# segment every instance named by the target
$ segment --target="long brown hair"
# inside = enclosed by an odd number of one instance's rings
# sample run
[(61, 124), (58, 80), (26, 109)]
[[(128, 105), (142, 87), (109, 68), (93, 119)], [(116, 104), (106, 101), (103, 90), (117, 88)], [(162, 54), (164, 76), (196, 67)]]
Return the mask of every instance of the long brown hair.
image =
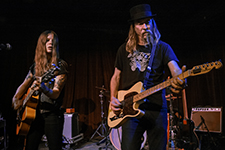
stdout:
[(135, 51), (138, 43), (138, 37), (136, 33), (134, 28), (134, 24), (131, 24), (130, 27), (127, 40), (126, 47), (126, 51), (131, 52), (129, 53), (133, 53), (134, 49)]
[[(59, 58), (59, 45), (58, 38), (57, 34), (53, 31), (49, 30), (45, 31), (39, 36), (37, 43), (35, 55), (35, 60), (34, 58), (35, 64), (35, 74), (36, 76), (40, 76), (49, 69), (51, 68), (53, 63), (56, 65), (58, 65), (57, 62)], [(49, 34), (53, 34), (54, 35), (53, 46), (52, 54), (51, 59), (49, 64), (46, 52), (46, 47), (47, 37)]]

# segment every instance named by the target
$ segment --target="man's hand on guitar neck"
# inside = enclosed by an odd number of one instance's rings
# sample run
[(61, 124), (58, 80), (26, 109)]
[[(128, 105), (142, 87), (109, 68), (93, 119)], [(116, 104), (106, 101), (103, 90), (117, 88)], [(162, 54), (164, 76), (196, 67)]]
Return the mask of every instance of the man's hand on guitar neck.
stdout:
[[(183, 90), (186, 83), (186, 80), (185, 79), (181, 79), (177, 76), (175, 77), (171, 80), (171, 83), (172, 87), (170, 88), (173, 93), (178, 94), (182, 91), (182, 88)], [(183, 66), (182, 68), (182, 72), (184, 72), (186, 70), (186, 66)]]
[(117, 98), (113, 97), (111, 99), (110, 106), (111, 110), (118, 116), (120, 114), (121, 110), (121, 104), (119, 100)]

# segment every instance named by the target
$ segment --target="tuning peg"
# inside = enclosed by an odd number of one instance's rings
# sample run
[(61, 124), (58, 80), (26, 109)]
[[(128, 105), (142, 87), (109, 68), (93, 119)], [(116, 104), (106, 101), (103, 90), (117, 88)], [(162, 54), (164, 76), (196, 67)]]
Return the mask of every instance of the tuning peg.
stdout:
[(59, 70), (60, 68), (53, 63), (52, 66), (53, 66), (57, 69)]

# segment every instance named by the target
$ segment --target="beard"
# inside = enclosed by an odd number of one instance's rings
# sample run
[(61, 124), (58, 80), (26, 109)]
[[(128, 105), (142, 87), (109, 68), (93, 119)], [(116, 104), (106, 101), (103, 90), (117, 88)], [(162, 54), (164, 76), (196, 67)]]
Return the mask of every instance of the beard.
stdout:
[(147, 45), (151, 44), (150, 43), (149, 33), (148, 32), (144, 32), (142, 35), (142, 38), (145, 44)]

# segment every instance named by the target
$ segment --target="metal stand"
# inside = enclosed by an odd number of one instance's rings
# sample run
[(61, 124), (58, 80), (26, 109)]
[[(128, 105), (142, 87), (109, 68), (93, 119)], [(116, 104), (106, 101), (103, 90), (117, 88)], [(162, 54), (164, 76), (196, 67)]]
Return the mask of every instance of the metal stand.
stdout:
[[(173, 120), (174, 116), (172, 115), (174, 115), (172, 103), (172, 99), (170, 95), (170, 98), (169, 103), (170, 101), (169, 110), (170, 108), (169, 118), (170, 122), (169, 123), (169, 135), (168, 148), (171, 150), (175, 150), (176, 146), (175, 135), (176, 133), (174, 131)], [(171, 93), (170, 94), (171, 96)]]
[[(200, 127), (202, 125), (206, 126), (203, 128), (206, 129), (209, 137), (212, 143), (213, 143), (213, 147), (215, 148), (219, 147), (218, 146), (214, 140), (211, 134), (210, 133), (210, 132), (205, 122), (204, 118), (203, 118), (200, 114), (201, 120), (200, 124), (196, 127), (196, 132)], [(199, 148), (199, 150), (203, 149), (202, 148), (202, 134), (200, 137)]]
[[(105, 137), (105, 133), (106, 135), (107, 133), (106, 125), (104, 124), (106, 124), (105, 121), (103, 109), (103, 101), (104, 89), (105, 91), (104, 85), (103, 85), (100, 91), (99, 98), (100, 96), (101, 110), (101, 121), (102, 119), (101, 123), (94, 133), (91, 137), (90, 139), (91, 141), (93, 137), (97, 134), (102, 137)], [(99, 131), (100, 129), (100, 133)]]
[(105, 137), (100, 141), (97, 143), (97, 145), (101, 144), (104, 140), (105, 142), (105, 146), (99, 148), (99, 150), (104, 150), (102, 149), (109, 150), (107, 149), (113, 150), (111, 149), (113, 148), (109, 147), (109, 143), (111, 145), (109, 138), (109, 132), (110, 133), (112, 128), (110, 128), (108, 132), (108, 133), (106, 133)]
[(0, 121), (1, 125), (0, 126), (1, 128), (3, 123), (4, 135), (4, 150), (8, 149), (7, 148), (7, 140), (6, 127), (6, 120), (2, 118), (0, 118)]

